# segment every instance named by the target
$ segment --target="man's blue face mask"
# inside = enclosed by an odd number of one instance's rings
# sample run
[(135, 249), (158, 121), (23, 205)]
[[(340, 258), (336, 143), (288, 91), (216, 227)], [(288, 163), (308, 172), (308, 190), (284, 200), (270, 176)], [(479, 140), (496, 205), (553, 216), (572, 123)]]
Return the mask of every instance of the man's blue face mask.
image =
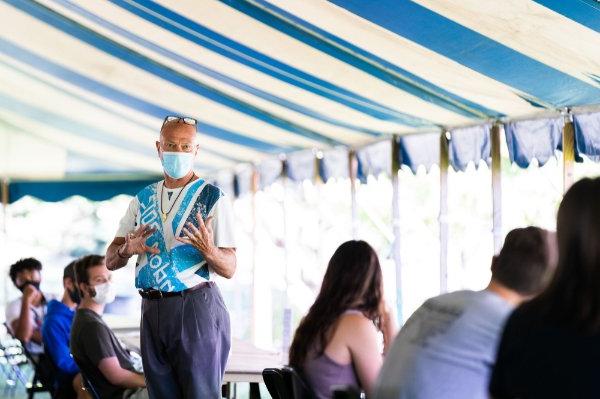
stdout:
[(162, 152), (162, 163), (165, 173), (169, 176), (174, 179), (179, 179), (185, 176), (192, 170), (194, 154), (189, 152)]

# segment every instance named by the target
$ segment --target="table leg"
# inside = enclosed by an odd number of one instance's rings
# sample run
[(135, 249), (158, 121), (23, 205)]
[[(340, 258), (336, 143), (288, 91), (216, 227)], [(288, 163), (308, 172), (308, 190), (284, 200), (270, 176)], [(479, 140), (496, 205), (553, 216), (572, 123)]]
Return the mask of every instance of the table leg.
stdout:
[(249, 395), (249, 399), (259, 399), (261, 398), (259, 384), (254, 382), (249, 384), (250, 386)]

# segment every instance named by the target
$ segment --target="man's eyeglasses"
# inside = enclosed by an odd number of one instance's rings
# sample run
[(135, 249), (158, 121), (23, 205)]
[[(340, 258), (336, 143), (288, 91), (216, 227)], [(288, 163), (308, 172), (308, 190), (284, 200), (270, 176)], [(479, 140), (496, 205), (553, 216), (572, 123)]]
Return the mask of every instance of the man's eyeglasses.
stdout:
[(197, 148), (197, 144), (187, 143), (183, 143), (179, 144), (168, 142), (162, 143), (161, 141), (161, 147), (163, 151), (170, 152), (192, 152)]
[(166, 116), (163, 122), (162, 126), (163, 128), (166, 123), (175, 121), (178, 122), (182, 122), (189, 125), (196, 126), (197, 124), (197, 120), (193, 118), (189, 117), (170, 116)]

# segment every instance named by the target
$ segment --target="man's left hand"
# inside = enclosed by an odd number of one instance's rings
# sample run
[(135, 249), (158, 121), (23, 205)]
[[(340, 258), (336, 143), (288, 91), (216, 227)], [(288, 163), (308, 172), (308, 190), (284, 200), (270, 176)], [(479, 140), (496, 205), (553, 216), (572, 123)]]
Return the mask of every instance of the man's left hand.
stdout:
[(216, 249), (214, 243), (212, 223), (213, 217), (209, 217), (204, 221), (200, 212), (198, 212), (197, 217), (199, 227), (197, 228), (191, 223), (188, 222), (182, 230), (186, 237), (177, 237), (176, 239), (180, 242), (194, 246), (197, 249), (203, 254), (205, 258), (209, 257)]

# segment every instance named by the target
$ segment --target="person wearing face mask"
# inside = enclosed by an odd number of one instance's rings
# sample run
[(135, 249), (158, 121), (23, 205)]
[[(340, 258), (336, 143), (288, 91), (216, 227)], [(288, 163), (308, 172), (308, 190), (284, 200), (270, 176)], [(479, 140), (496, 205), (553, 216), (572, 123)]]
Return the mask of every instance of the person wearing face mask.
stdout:
[(72, 355), (83, 376), (89, 380), (97, 397), (104, 399), (112, 399), (131, 398), (140, 399), (148, 397), (143, 374), (137, 372), (129, 354), (121, 344), (102, 318), (104, 307), (115, 300), (115, 291), (111, 279), (111, 272), (106, 268), (103, 255), (89, 255), (82, 258), (75, 263), (75, 274), (78, 290), (81, 297), (81, 302), (75, 313), (71, 329), (70, 342), (70, 347)]
[(76, 308), (80, 301), (80, 297), (76, 287), (74, 266), (77, 261), (73, 261), (64, 268), (63, 277), (64, 292), (61, 300), (52, 300), (48, 302), (47, 310), (42, 327), (42, 335), (45, 351), (58, 373), (55, 380), (55, 398), (62, 399), (78, 398), (82, 399), (87, 397), (82, 384), (82, 380), (78, 367), (70, 353), (69, 345), (71, 328)]
[(44, 294), (40, 291), (41, 274), (42, 266), (41, 262), (34, 258), (23, 258), (10, 266), (9, 276), (17, 289), (22, 292), (22, 296), (9, 303), (6, 308), (5, 320), (10, 331), (13, 336), (21, 341), (31, 355), (36, 356), (44, 352), (41, 329), (43, 320), (46, 310), (46, 300), (54, 299), (52, 295)]
[(196, 140), (196, 119), (185, 117), (169, 116), (164, 119), (156, 146), (164, 171), (164, 180), (146, 187), (133, 198), (106, 255), (108, 268), (114, 270), (124, 267), (132, 256), (137, 255), (135, 284), (142, 298), (141, 351), (150, 398), (195, 398), (208, 399), (221, 397), (221, 386), (230, 347), (230, 322), (228, 313), (218, 289), (212, 280), (215, 273), (228, 279), (233, 276), (236, 266), (235, 242), (233, 235), (233, 215), (230, 202), (220, 189), (196, 176), (192, 167), (198, 151)]

